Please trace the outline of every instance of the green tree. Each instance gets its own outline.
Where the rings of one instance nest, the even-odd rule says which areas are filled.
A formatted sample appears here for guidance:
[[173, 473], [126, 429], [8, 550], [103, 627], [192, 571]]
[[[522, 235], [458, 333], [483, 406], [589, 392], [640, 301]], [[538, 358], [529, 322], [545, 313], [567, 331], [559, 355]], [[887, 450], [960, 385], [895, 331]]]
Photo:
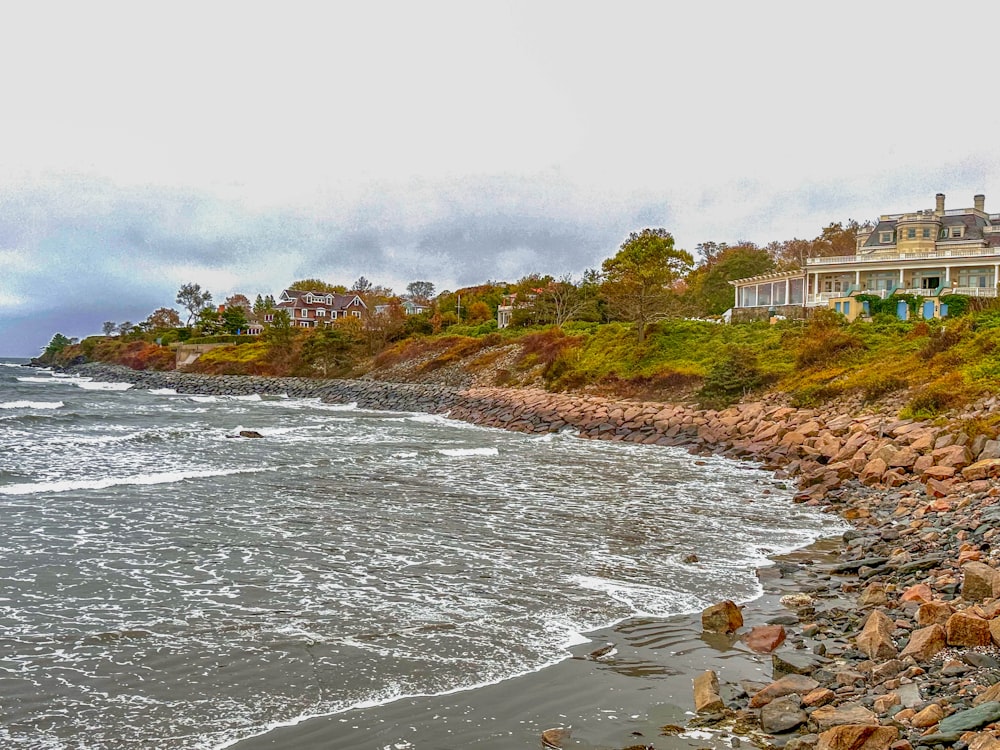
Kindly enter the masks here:
[[426, 281], [413, 281], [408, 284], [406, 288], [408, 294], [413, 301], [418, 302], [427, 302], [433, 297], [435, 290], [435, 286], [432, 282]]
[[43, 362], [51, 363], [58, 354], [62, 352], [65, 348], [73, 343], [72, 339], [60, 333], [56, 333], [52, 338], [42, 353], [41, 358]]
[[104, 336], [113, 336], [117, 328], [117, 323], [113, 321], [105, 321], [102, 325], [102, 332]]
[[270, 350], [280, 350], [287, 349], [291, 344], [294, 333], [291, 317], [287, 310], [281, 309], [275, 311], [271, 323], [265, 329], [263, 333], [263, 338]]
[[186, 324], [189, 328], [192, 320], [197, 316], [200, 311], [212, 302], [212, 296], [210, 292], [206, 290], [202, 290], [199, 284], [193, 283], [189, 283], [181, 286], [177, 294], [175, 301], [188, 311], [189, 315]]
[[216, 308], [212, 307], [206, 307], [198, 312], [197, 319], [197, 325], [202, 335], [215, 335], [219, 333], [223, 330], [223, 322], [220, 314]]
[[247, 328], [248, 322], [246, 311], [243, 306], [237, 305], [232, 306], [227, 306], [220, 317], [221, 326], [223, 330], [230, 334], [236, 334]]
[[688, 288], [686, 295], [691, 301], [693, 312], [698, 314], [719, 315], [734, 305], [734, 289], [728, 282], [734, 279], [746, 278], [775, 270], [775, 262], [768, 251], [749, 242], [743, 242], [737, 245], [729, 246], [722, 244], [715, 247], [719, 249], [688, 276]]
[[352, 353], [357, 343], [353, 329], [347, 326], [333, 325], [315, 329], [309, 332], [302, 346], [302, 359], [316, 371], [325, 377], [339, 373], [349, 368], [353, 360]]
[[618, 316], [635, 324], [638, 343], [643, 343], [647, 326], [654, 321], [667, 317], [677, 300], [675, 285], [693, 265], [693, 258], [687, 251], [675, 249], [673, 236], [663, 228], [647, 229], [638, 233], [632, 232], [615, 256], [604, 261], [602, 267], [604, 278], [603, 291], [611, 310]]
[[342, 285], [333, 285], [318, 279], [309, 278], [295, 281], [287, 287], [289, 290], [321, 293], [342, 294], [347, 292], [347, 288]]

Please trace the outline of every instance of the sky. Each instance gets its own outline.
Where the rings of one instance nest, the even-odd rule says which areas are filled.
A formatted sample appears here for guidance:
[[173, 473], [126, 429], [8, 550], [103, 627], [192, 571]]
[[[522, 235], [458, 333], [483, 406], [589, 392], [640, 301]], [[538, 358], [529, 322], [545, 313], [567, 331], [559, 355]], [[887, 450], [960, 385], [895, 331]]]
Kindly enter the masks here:
[[232, 293], [276, 295], [295, 279], [316, 278], [349, 286], [361, 276], [402, 293], [411, 280], [431, 280], [439, 291], [535, 273], [577, 276], [612, 256], [631, 231], [662, 226], [691, 252], [698, 243], [811, 239], [828, 223], [933, 207], [935, 192], [945, 192], [949, 209], [971, 206], [973, 194], [985, 193], [987, 211], [1000, 212], [1000, 102], [994, 94], [995, 54], [988, 40], [970, 31], [996, 25], [996, 9], [988, 2], [615, 2], [202, 2], [66, 2], [6, 3], [0, 13], [0, 356], [34, 356], [56, 332], [80, 337], [99, 332], [103, 321], [142, 321], [157, 307], [173, 307], [180, 284], [197, 282], [219, 302]]

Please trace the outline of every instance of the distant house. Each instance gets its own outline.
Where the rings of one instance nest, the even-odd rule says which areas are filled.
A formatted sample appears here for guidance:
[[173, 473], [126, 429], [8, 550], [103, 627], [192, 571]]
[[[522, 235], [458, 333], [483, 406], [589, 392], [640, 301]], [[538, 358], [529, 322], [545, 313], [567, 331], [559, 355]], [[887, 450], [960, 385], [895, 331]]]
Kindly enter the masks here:
[[533, 289], [525, 295], [520, 296], [516, 293], [512, 293], [503, 295], [497, 309], [497, 326], [501, 329], [508, 327], [512, 321], [514, 311], [528, 309], [532, 307], [540, 294], [543, 294], [546, 290], [543, 288]]
[[[415, 315], [427, 312], [431, 309], [430, 305], [414, 302], [408, 299], [404, 299], [397, 303], [401, 308], [405, 315]], [[383, 304], [374, 306], [375, 313], [380, 315], [387, 314], [391, 308], [393, 304]]]
[[[940, 298], [950, 294], [996, 298], [1000, 276], [1000, 215], [985, 212], [985, 195], [975, 195], [973, 208], [945, 210], [945, 194], [937, 193], [935, 208], [880, 216], [877, 225], [867, 224], [858, 235], [856, 254], [847, 256], [808, 258], [804, 269], [734, 280], [730, 282], [735, 288], [734, 313], [749, 308], [772, 308], [780, 314], [807, 307], [830, 307], [852, 319], [865, 313], [864, 303], [854, 299], [858, 295], [875, 295], [885, 299], [897, 294], [907, 294], [924, 298], [920, 314], [926, 318], [947, 315], [947, 306]], [[904, 303], [898, 308], [901, 316], [908, 314]]]
[[274, 309], [264, 314], [264, 323], [273, 322], [275, 310], [286, 310], [294, 327], [311, 328], [320, 325], [327, 325], [340, 318], [352, 317], [361, 318], [367, 307], [358, 294], [317, 293], [309, 291], [289, 290], [285, 289], [277, 299]]

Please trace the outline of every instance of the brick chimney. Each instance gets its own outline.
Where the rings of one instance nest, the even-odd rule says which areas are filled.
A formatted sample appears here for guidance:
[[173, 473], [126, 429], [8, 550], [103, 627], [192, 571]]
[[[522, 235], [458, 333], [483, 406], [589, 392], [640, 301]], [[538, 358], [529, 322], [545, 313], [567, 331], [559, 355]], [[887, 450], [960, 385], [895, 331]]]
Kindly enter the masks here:
[[945, 210], [945, 193], [936, 193], [936, 204], [935, 213], [938, 215], [943, 215]]
[[978, 194], [974, 196], [974, 209], [981, 212], [985, 212], [985, 194]]

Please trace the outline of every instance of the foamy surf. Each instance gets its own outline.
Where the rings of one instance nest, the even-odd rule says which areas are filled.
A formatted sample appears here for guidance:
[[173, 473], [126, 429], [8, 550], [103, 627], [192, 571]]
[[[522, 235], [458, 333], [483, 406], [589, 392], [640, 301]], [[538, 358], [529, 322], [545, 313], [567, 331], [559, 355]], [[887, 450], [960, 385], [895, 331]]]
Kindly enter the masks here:
[[169, 484], [194, 479], [271, 471], [275, 468], [263, 467], [233, 469], [163, 472], [133, 475], [126, 477], [113, 477], [91, 480], [69, 480], [14, 484], [0, 487], [0, 494], [13, 496], [49, 493], [58, 493], [81, 490], [94, 490], [105, 489], [116, 486]]
[[99, 391], [123, 391], [131, 389], [133, 386], [131, 383], [119, 382], [86, 381], [82, 379], [73, 384], [84, 390]]
[[438, 449], [438, 453], [445, 456], [454, 457], [491, 456], [495, 456], [499, 455], [499, 450], [494, 447], [482, 447], [478, 448], [466, 448], [444, 449]]
[[63, 401], [49, 402], [43, 402], [22, 400], [14, 401], [0, 403], [0, 409], [56, 409], [61, 408], [65, 405]]

